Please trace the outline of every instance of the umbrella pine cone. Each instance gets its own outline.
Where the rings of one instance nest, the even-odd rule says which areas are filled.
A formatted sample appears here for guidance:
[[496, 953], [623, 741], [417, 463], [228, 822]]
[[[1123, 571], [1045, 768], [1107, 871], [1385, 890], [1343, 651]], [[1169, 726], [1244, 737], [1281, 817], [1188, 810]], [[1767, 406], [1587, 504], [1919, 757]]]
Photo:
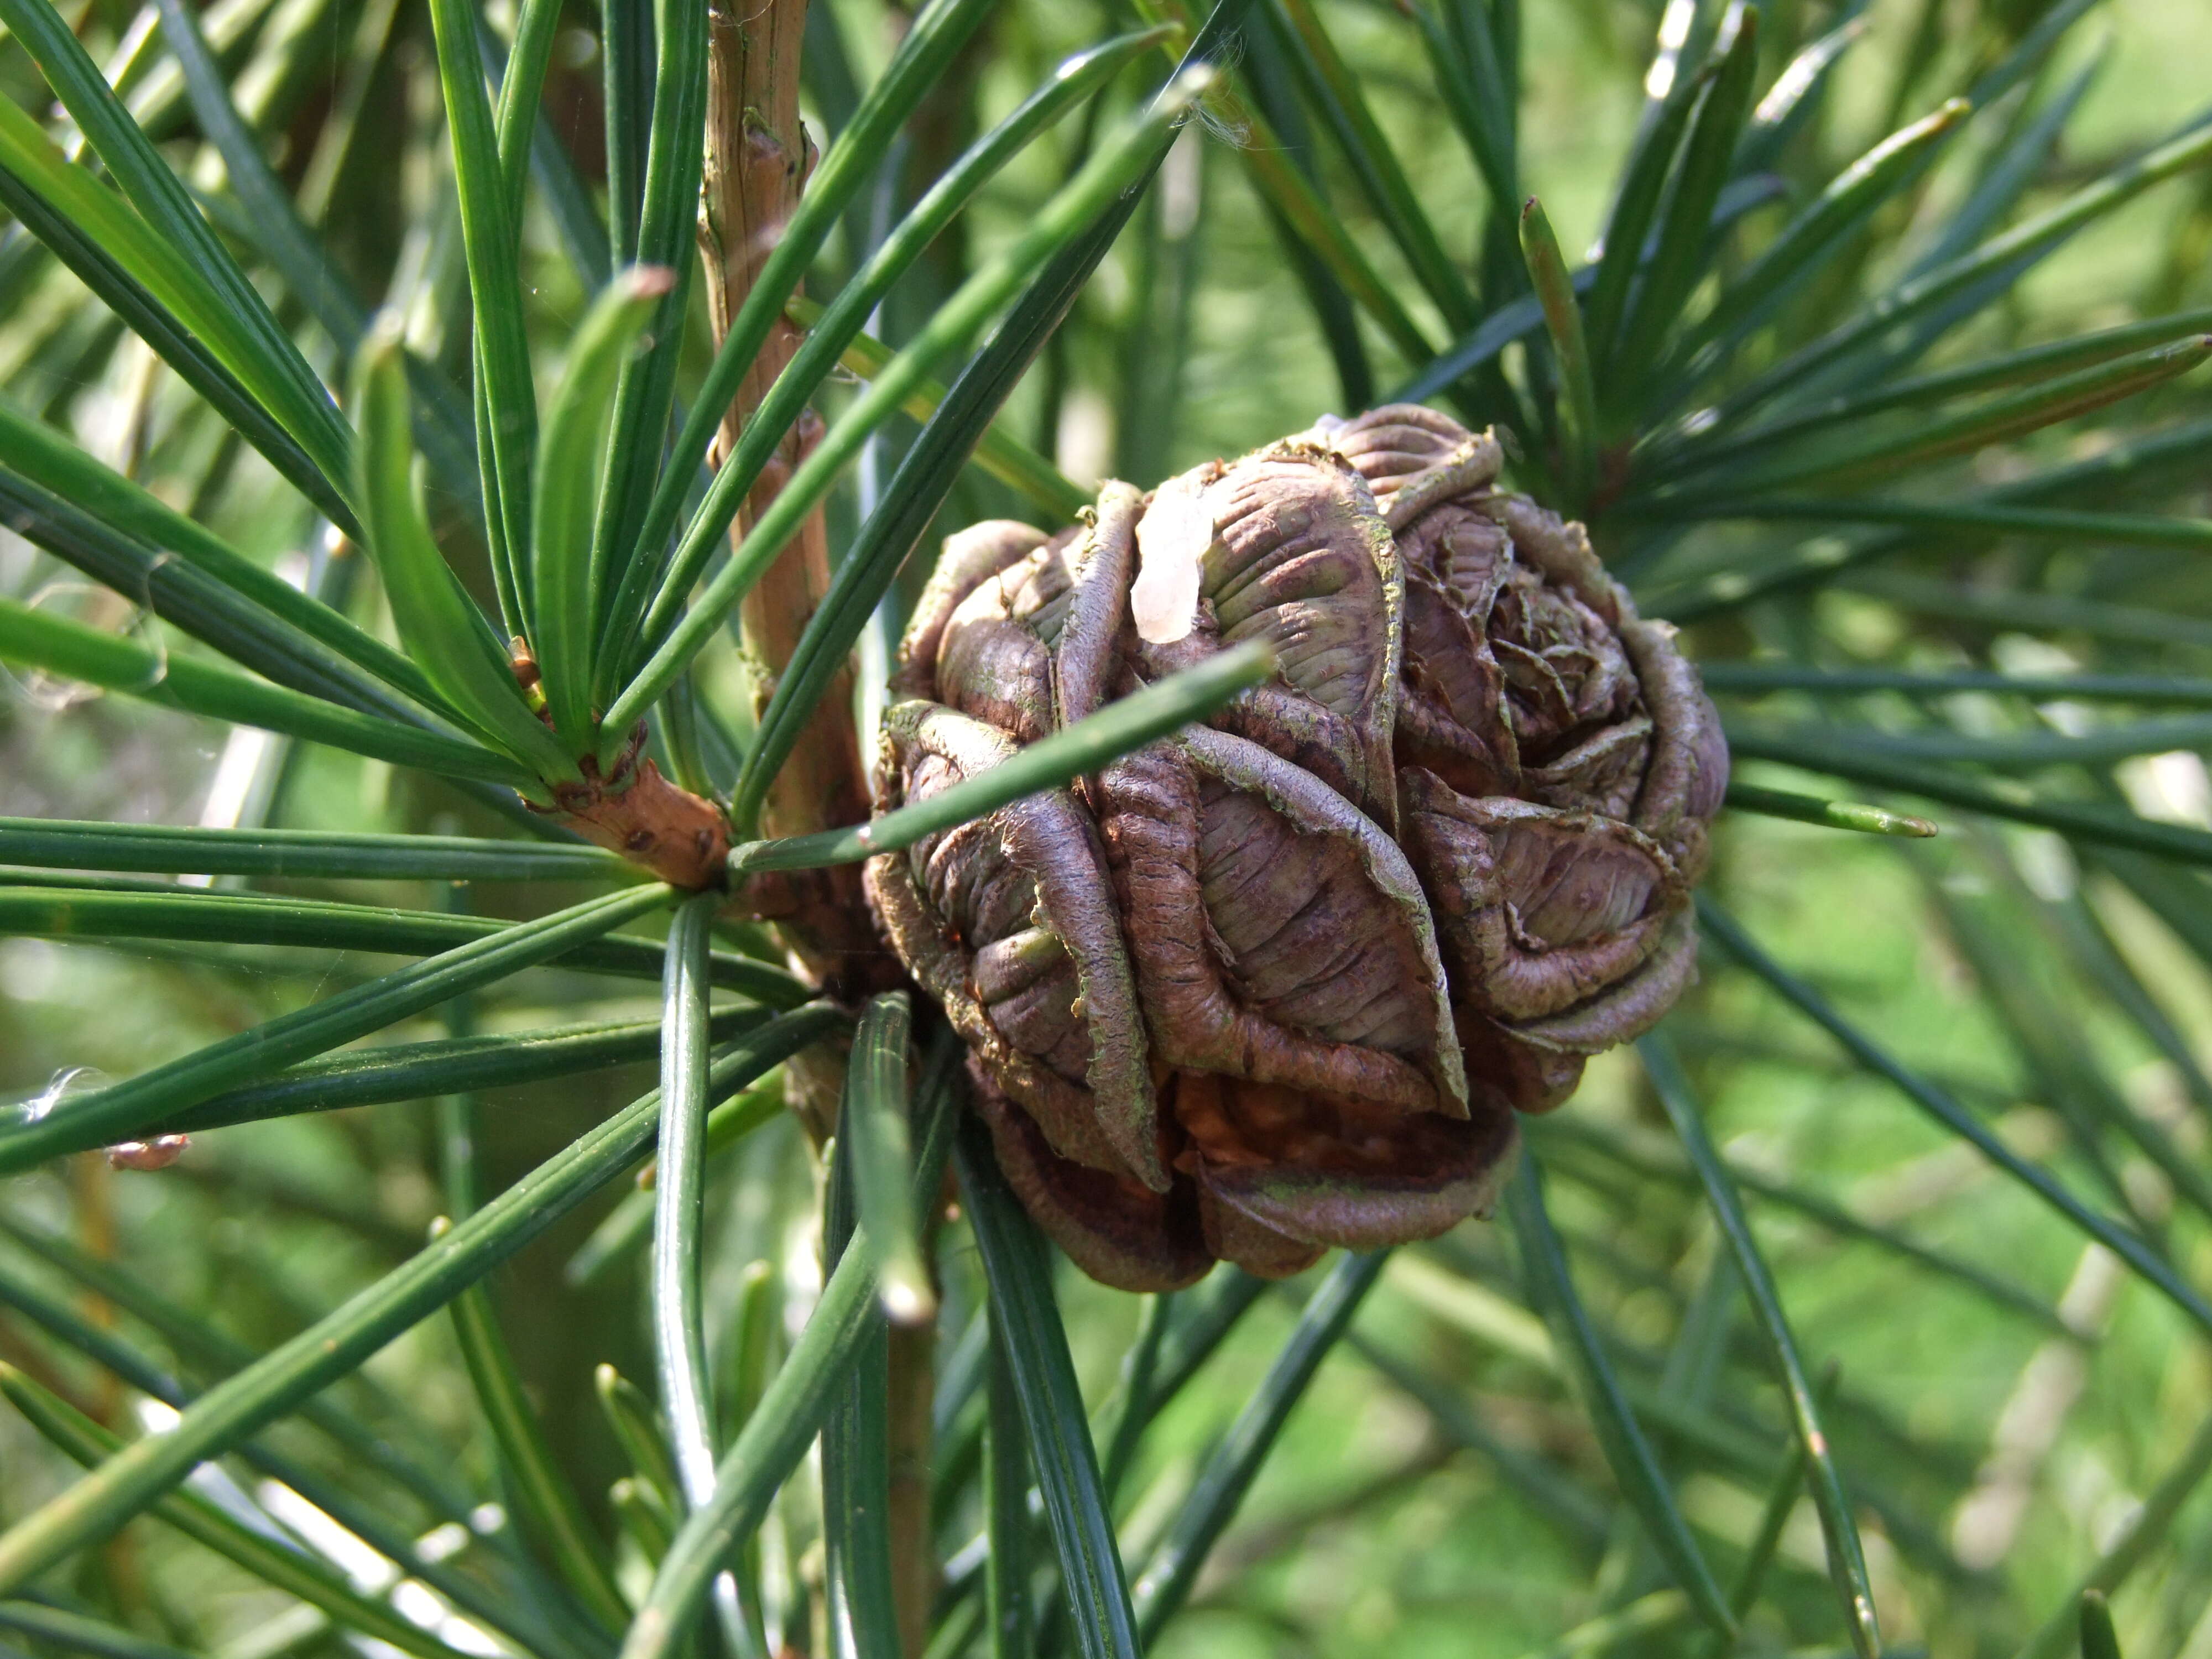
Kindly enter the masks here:
[[1146, 684], [1249, 638], [1272, 643], [1278, 673], [1212, 717], [1078, 781], [870, 862], [868, 892], [893, 949], [960, 1031], [1003, 1170], [1041, 1225], [1094, 1278], [1132, 1290], [1183, 1285], [1224, 1259], [1262, 1275], [1296, 1273], [1332, 1245], [1365, 1249], [1431, 1236], [1491, 1207], [1518, 1142], [1514, 1115], [1563, 1102], [1590, 1054], [1649, 1030], [1694, 975], [1690, 901], [1729, 769], [1717, 717], [1666, 623], [1644, 621], [1596, 559], [1583, 528], [1495, 485], [1499, 446], [1426, 409], [1401, 405], [1322, 425], [1231, 463], [1210, 462], [1146, 493], [1109, 482], [1085, 523], [1051, 537], [1015, 522], [981, 523], [951, 538], [906, 635], [884, 732], [883, 809], [931, 797]]

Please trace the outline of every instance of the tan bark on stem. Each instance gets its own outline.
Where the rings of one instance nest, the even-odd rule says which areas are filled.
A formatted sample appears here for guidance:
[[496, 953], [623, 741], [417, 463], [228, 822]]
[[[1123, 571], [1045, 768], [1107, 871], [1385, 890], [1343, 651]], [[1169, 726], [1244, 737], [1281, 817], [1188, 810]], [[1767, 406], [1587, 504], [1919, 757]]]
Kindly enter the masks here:
[[[798, 203], [815, 153], [799, 117], [799, 92], [806, 0], [714, 0], [709, 13], [711, 46], [701, 239], [707, 268], [710, 314], [718, 339], [724, 336]], [[767, 909], [801, 961], [835, 994], [854, 996], [900, 981], [870, 921], [856, 869], [846, 867], [778, 883]], [[868, 817], [871, 804], [853, 723], [849, 672], [838, 674], [767, 796], [761, 828], [769, 836], [788, 836], [859, 822]], [[744, 633], [770, 691], [828, 587], [830, 573], [824, 524], [817, 508], [743, 603]], [[799, 331], [779, 317], [723, 420], [715, 459], [726, 454], [800, 342]], [[810, 410], [784, 439], [750, 495], [738, 536], [770, 504], [820, 434], [819, 418]]]
[[690, 892], [720, 884], [729, 847], [728, 826], [720, 808], [662, 777], [654, 761], [642, 757], [643, 722], [605, 776], [589, 755], [581, 758], [582, 782], [552, 785], [556, 804], [564, 822], [597, 844], [620, 854], [661, 879]]
[[[592, 755], [580, 757], [580, 781], [552, 784], [553, 808], [540, 808], [591, 841], [621, 855], [680, 890], [698, 890], [722, 884], [730, 844], [729, 824], [720, 805], [690, 793], [662, 776], [655, 763], [644, 756], [647, 726], [641, 719], [605, 770]], [[519, 684], [538, 704], [539, 667], [527, 643], [518, 637], [510, 644], [510, 660]]]
[[[796, 207], [816, 155], [798, 112], [806, 0], [711, 0], [708, 100], [700, 230], [714, 335], [723, 338]], [[927, 1528], [932, 1384], [929, 1333], [893, 1332], [890, 1355], [891, 1555], [902, 1646], [909, 1659], [923, 1654], [936, 1573]], [[802, 963], [834, 995], [850, 1000], [904, 982], [904, 973], [882, 945], [867, 908], [857, 865], [762, 884], [750, 894]], [[870, 815], [869, 789], [851, 716], [853, 683], [848, 670], [836, 675], [768, 794], [759, 827], [768, 836], [789, 836], [860, 822]], [[830, 585], [824, 519], [817, 508], [745, 599], [739, 615], [766, 700]], [[800, 331], [779, 316], [723, 418], [714, 458], [719, 465], [799, 344]], [[819, 1139], [833, 1121], [844, 1070], [842, 1055], [816, 1048], [791, 1062], [794, 1103]], [[821, 434], [820, 419], [810, 410], [784, 438], [752, 489], [735, 533], [740, 538], [772, 501]]]
[[889, 1494], [888, 1522], [892, 1546], [893, 1586], [903, 1650], [909, 1659], [918, 1659], [926, 1647], [930, 1609], [937, 1586], [934, 1561], [927, 1547], [936, 1334], [933, 1325], [890, 1328], [889, 1334]]

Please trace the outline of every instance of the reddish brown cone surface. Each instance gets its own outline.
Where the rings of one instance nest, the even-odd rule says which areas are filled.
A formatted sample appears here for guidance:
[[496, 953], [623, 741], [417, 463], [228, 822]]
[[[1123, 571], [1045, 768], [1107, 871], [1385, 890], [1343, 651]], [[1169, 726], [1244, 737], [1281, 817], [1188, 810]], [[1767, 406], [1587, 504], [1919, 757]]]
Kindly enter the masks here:
[[1695, 951], [1687, 905], [1728, 771], [1717, 720], [1665, 624], [1642, 622], [1575, 526], [1493, 487], [1498, 447], [1424, 409], [1396, 406], [1192, 471], [1147, 495], [1109, 483], [1086, 524], [1052, 538], [1010, 522], [981, 525], [951, 539], [909, 629], [885, 732], [885, 808], [935, 795], [1139, 685], [1250, 638], [1273, 644], [1279, 673], [1204, 724], [1124, 757], [1090, 778], [870, 862], [868, 890], [896, 951], [969, 1042], [981, 1103], [1008, 1177], [1042, 1224], [1095, 1278], [1133, 1289], [1188, 1284], [1220, 1258], [1267, 1275], [1297, 1272], [1332, 1244], [1366, 1249], [1434, 1235], [1490, 1206], [1516, 1142], [1513, 1112], [1550, 1108], [1572, 1091], [1585, 1056], [1648, 1030], [1689, 981]]

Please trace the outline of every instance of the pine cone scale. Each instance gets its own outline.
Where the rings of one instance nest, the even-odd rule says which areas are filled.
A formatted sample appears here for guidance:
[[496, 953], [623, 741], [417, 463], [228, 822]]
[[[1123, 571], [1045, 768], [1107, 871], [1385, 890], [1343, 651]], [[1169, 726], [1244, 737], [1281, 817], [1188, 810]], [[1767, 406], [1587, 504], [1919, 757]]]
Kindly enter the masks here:
[[1688, 902], [1727, 772], [1717, 720], [1665, 624], [1643, 623], [1577, 526], [1495, 488], [1499, 446], [1424, 409], [1396, 408], [1322, 427], [1237, 461], [1196, 467], [1149, 494], [1109, 483], [1083, 525], [1048, 538], [1023, 526], [981, 525], [952, 538], [910, 626], [885, 726], [883, 806], [891, 809], [979, 774], [1103, 702], [1249, 638], [1274, 647], [1278, 674], [1212, 718], [990, 818], [870, 862], [867, 884], [892, 945], [968, 1042], [981, 1110], [1011, 1183], [1046, 1230], [1095, 1278], [1137, 1289], [1185, 1284], [1222, 1259], [1267, 1275], [1297, 1272], [1332, 1245], [1365, 1249], [1431, 1236], [1492, 1206], [1516, 1144], [1516, 1111], [1549, 1109], [1571, 1093], [1585, 1057], [1650, 1028], [1695, 973]]

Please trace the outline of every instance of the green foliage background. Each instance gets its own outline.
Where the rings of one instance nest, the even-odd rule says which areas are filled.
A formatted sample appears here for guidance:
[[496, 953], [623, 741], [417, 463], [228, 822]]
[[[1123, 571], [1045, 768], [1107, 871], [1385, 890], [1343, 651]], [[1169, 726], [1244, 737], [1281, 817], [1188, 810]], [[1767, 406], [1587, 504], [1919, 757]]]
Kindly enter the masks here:
[[[1825, 1410], [1892, 1649], [1951, 1656], [2069, 1651], [2078, 1588], [2111, 1589], [2121, 1648], [2212, 1659], [2212, 1502], [2192, 1495], [2212, 1446], [2208, 1332], [1863, 1066], [1726, 952], [1666, 1028], [1747, 1196], [1799, 1343], [1837, 1370]], [[1856, 1028], [2212, 1291], [2212, 904], [2201, 845], [2179, 862], [2006, 819], [2007, 782], [2024, 793], [2212, 830], [2211, 730], [2140, 730], [2107, 702], [1975, 691], [1723, 697], [1731, 720], [1848, 731], [1895, 764], [1997, 790], [1990, 815], [1893, 798], [1942, 822], [1934, 842], [1856, 836], [1742, 811], [1718, 830], [1712, 891]], [[1502, 1219], [1401, 1254], [1321, 1367], [1161, 1655], [1705, 1655], [1720, 1650], [1698, 1626], [1612, 1471]], [[428, 1101], [207, 1132], [158, 1175], [109, 1170], [90, 1157], [0, 1186], [0, 1302], [41, 1288], [189, 1376], [229, 1370], [193, 1350], [193, 1330], [260, 1352], [279, 1343], [416, 1250], [463, 1114]], [[1000, 420], [1083, 486], [1239, 452], [1353, 401], [1237, 142], [1189, 130], [1139, 216]], [[1648, 1076], [1631, 1051], [1595, 1066], [1579, 1097], [1531, 1136], [1577, 1277], [1684, 1516], [1724, 1587], [1735, 1581], [1778, 1479], [1796, 1478], [1759, 1328]], [[1835, 583], [1713, 609], [1690, 632], [1705, 660], [2160, 677], [2147, 714], [2212, 704], [2212, 548], [1912, 532], [1895, 555]], [[277, 0], [230, 69], [289, 186], [318, 177], [317, 134], [357, 86], [361, 125], [312, 217], [361, 291], [412, 290], [413, 343], [466, 385], [467, 294], [448, 254], [451, 184], [426, 8]], [[2047, 61], [1798, 295], [1786, 337], [1800, 341], [1880, 290], [1942, 232], [2039, 114], [2087, 76], [2077, 110], [2047, 152], [2029, 155], [2015, 223], [2202, 117], [2212, 15], [2194, 0], [2119, 0], [2090, 8]], [[310, 947], [23, 937], [0, 942], [0, 1096], [126, 1078], [368, 979], [392, 957]], [[315, 553], [318, 520], [20, 236], [0, 242], [0, 386], [258, 562]], [[635, 1593], [650, 1575], [606, 1497], [630, 1468], [593, 1392], [593, 1367], [648, 1380], [644, 1251], [594, 1253], [624, 1182], [505, 1264], [491, 1302], [556, 1460]], [[0, 708], [0, 806], [11, 817], [191, 823], [243, 749], [222, 726], [19, 670]], [[1541, 197], [1571, 263], [1599, 235], [1642, 106], [1656, 12], [1642, 0], [1524, 0], [1522, 185]], [[2212, 184], [2201, 168], [2110, 216], [1947, 335], [1923, 368], [2212, 304]], [[1881, 0], [1723, 274], [1842, 166], [1984, 67], [2046, 9], [2030, 0]], [[359, 1638], [152, 1521], [44, 1577], [46, 1590], [150, 1639], [236, 1659], [332, 1651]], [[737, 1364], [750, 1264], [794, 1339], [818, 1283], [818, 1171], [793, 1126], [778, 1118], [711, 1170], [706, 1302], [725, 1384]], [[1320, 7], [1445, 246], [1472, 267], [1495, 212], [1397, 9], [1362, 0]], [[1268, 1371], [1312, 1280], [1262, 1294], [1145, 1439], [1123, 1496], [1122, 1550], [1133, 1573]], [[486, 1501], [501, 1492], [500, 1458], [447, 1321], [411, 1329], [327, 1399]], [[1114, 6], [1006, 3], [915, 124], [909, 165], [923, 181], [1058, 62], [1133, 20]], [[305, 745], [263, 767], [265, 821], [295, 828], [504, 836], [512, 826], [424, 775]], [[875, 331], [899, 345], [1030, 219], [1074, 162], [1079, 114], [1022, 155], [893, 294]], [[469, 1112], [479, 1183], [495, 1192], [653, 1085], [650, 1063], [485, 1092]], [[1938, 503], [2212, 416], [2197, 378], [1924, 474]], [[653, 1019], [651, 982], [541, 967], [384, 1038]], [[1787, 523], [1699, 523], [1679, 544], [1645, 523], [1594, 519], [1601, 550], [1677, 598], [1835, 532]], [[1808, 1498], [1789, 1510], [1746, 1651], [1847, 1650]], [[522, 919], [587, 896], [556, 882], [276, 881], [261, 890]], [[137, 1397], [18, 1307], [0, 1305], [0, 1356], [130, 1437]], [[1055, 1279], [1084, 1394], [1103, 1426], [1142, 1316], [1137, 1299]], [[589, 299], [541, 202], [524, 226], [525, 296], [543, 394]], [[1453, 334], [1362, 198], [1341, 155], [1318, 139], [1296, 160], [1432, 341]], [[811, 1640], [820, 1502], [802, 1472], [769, 1527], [761, 1570]], [[120, 630], [131, 612], [14, 536], [0, 537], [0, 592]], [[2205, 521], [2207, 447], [2064, 506]], [[0, 1410], [0, 1523], [13, 1523], [77, 1476], [26, 1420]], [[939, 1550], [956, 1557], [980, 1525], [970, 1399], [941, 1438]], [[549, 111], [590, 137], [594, 18], [574, 7], [556, 44]], [[411, 1499], [295, 1421], [272, 1437], [415, 1531]], [[1879, 773], [1753, 759], [1747, 781], [1822, 797], [1893, 799]], [[981, 1273], [964, 1230], [942, 1242], [946, 1364], [981, 1301]], [[892, 15], [872, 0], [828, 8], [864, 87], [890, 53]], [[1790, 49], [1833, 22], [1817, 0], [1776, 0], [1763, 16], [1763, 92]], [[42, 1260], [38, 1240], [104, 1258], [145, 1289], [120, 1310]], [[744, 663], [719, 640], [699, 660], [708, 700], [738, 730], [750, 718]], [[938, 521], [1037, 512], [971, 470]], [[367, 627], [389, 632], [374, 581], [349, 553], [329, 592]], [[97, 60], [133, 24], [106, 0], [66, 14]], [[163, 154], [228, 200], [181, 105]], [[19, 46], [0, 47], [9, 94], [43, 118], [49, 94]], [[2010, 740], [2117, 732], [2106, 750], [2006, 759]], [[1376, 398], [1418, 368], [1363, 319]], [[810, 280], [825, 301], [853, 263], [866, 200]], [[841, 548], [870, 505], [865, 468], [830, 503]], [[711, 355], [695, 287], [680, 382], [687, 397]], [[1522, 432], [1524, 485], [1559, 499], [1542, 432]], [[343, 365], [289, 301], [280, 313], [333, 385]], [[834, 130], [839, 93], [817, 64], [810, 125]], [[465, 531], [448, 549], [481, 599], [483, 550]], [[915, 429], [887, 428], [878, 479]]]

